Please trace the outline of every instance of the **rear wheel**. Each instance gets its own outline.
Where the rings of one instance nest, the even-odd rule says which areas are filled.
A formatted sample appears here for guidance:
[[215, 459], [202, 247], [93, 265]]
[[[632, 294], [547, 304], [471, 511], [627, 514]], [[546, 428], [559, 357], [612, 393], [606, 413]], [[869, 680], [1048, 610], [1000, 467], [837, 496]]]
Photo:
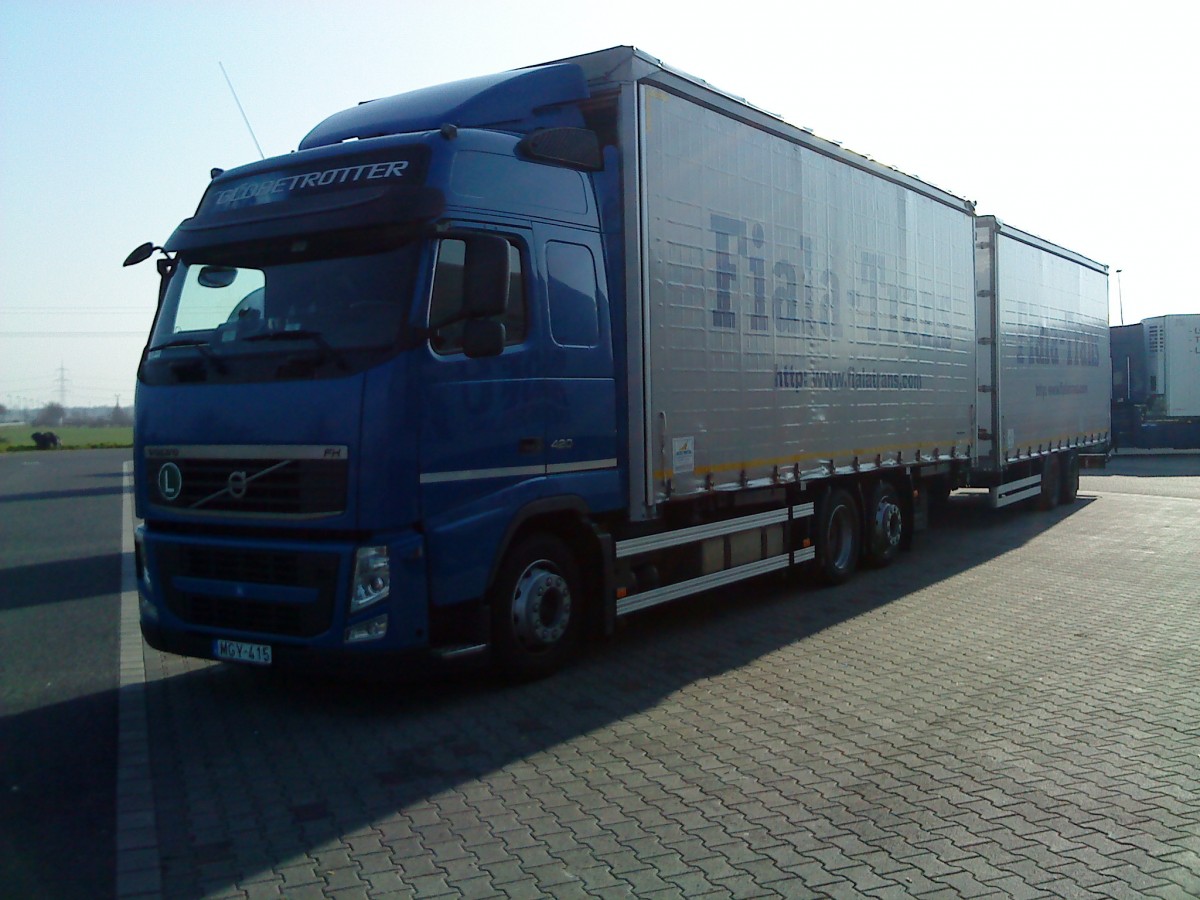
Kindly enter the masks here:
[[849, 579], [856, 570], [860, 551], [860, 530], [858, 509], [849, 493], [841, 489], [835, 489], [830, 492], [821, 505], [817, 525], [817, 553], [816, 558], [821, 578], [829, 584], [840, 584]]
[[568, 546], [558, 538], [544, 534], [534, 534], [519, 541], [509, 553], [500, 569], [491, 595], [492, 635], [496, 661], [505, 674], [518, 678], [535, 678], [547, 675], [559, 668], [569, 659], [579, 642], [584, 611], [578, 567]]
[[1044, 511], [1051, 510], [1057, 506], [1060, 498], [1061, 470], [1059, 454], [1053, 454], [1044, 458], [1042, 468], [1041, 492], [1037, 499], [1037, 508]]
[[1060, 488], [1060, 502], [1065, 505], [1073, 504], [1077, 498], [1080, 480], [1079, 458], [1077, 453], [1072, 452], [1065, 455], [1062, 460], [1062, 476]]
[[868, 525], [868, 541], [864, 551], [865, 560], [870, 566], [879, 567], [885, 566], [893, 561], [899, 552], [903, 535], [904, 518], [898, 493], [892, 484], [886, 481], [880, 481], [874, 488], [867, 513], [870, 518]]

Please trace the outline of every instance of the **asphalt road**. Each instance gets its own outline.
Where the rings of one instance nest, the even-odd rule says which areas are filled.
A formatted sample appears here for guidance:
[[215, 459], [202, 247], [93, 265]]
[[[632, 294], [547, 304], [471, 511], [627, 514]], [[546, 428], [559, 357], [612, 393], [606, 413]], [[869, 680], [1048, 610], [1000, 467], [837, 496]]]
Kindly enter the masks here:
[[14, 897], [91, 898], [111, 896], [114, 888], [118, 643], [121, 564], [122, 464], [129, 450], [0, 454], [0, 893]]

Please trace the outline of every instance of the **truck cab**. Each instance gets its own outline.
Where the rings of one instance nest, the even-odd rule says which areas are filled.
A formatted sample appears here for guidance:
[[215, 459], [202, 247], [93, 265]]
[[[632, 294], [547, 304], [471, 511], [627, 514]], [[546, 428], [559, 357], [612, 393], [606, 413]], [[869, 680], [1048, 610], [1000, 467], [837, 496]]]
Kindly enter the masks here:
[[[151, 646], [191, 655], [269, 665], [324, 650], [346, 655], [471, 655], [494, 643], [498, 615], [509, 665], [532, 670], [555, 662], [580, 629], [574, 553], [563, 550], [580, 520], [620, 507], [625, 491], [619, 469], [612, 321], [597, 181], [603, 181], [604, 160], [595, 134], [584, 129], [576, 105], [588, 92], [577, 67], [560, 65], [524, 70], [377, 101], [335, 115], [312, 131], [295, 154], [216, 174], [195, 213], [164, 244], [162, 300], [139, 369], [135, 437], [142, 628]], [[531, 536], [538, 551], [508, 580], [533, 588], [501, 616], [489, 602], [489, 587]]]

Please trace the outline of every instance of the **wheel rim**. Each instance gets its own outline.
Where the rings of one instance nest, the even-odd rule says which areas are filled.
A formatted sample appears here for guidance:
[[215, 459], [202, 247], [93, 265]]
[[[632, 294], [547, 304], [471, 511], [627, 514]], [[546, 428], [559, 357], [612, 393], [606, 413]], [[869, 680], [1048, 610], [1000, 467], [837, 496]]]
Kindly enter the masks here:
[[902, 532], [902, 514], [898, 505], [889, 499], [881, 502], [877, 508], [876, 517], [876, 525], [877, 533], [884, 548], [892, 548], [899, 545]]
[[540, 560], [528, 566], [517, 581], [513, 592], [511, 608], [514, 634], [522, 644], [531, 649], [542, 649], [552, 646], [565, 635], [570, 621], [572, 601], [568, 582], [548, 560]]

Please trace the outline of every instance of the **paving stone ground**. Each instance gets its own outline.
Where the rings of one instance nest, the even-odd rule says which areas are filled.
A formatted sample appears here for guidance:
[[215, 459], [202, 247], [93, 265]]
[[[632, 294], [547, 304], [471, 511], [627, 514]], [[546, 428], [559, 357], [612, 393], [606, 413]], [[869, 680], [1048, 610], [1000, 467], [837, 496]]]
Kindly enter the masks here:
[[522, 686], [500, 686], [479, 675], [435, 683], [294, 680], [145, 651], [149, 732], [163, 893], [169, 897], [968, 897], [1200, 897], [1200, 457], [1118, 460], [1106, 475], [1085, 474], [1079, 503], [1050, 513], [987, 510], [961, 497], [896, 565], [821, 591], [770, 578], [645, 612], [554, 679]]

